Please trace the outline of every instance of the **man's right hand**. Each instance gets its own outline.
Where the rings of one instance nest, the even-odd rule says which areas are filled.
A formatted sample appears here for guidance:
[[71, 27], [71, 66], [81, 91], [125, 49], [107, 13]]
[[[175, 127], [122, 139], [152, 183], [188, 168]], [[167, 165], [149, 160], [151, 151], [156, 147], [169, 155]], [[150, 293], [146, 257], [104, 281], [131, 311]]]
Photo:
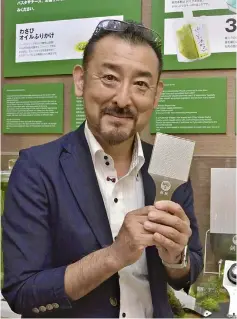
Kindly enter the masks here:
[[148, 232], [144, 228], [144, 222], [148, 220], [148, 213], [157, 209], [153, 206], [146, 206], [146, 207], [136, 210], [130, 212], [126, 214], [124, 221], [121, 228], [115, 241], [111, 246], [111, 249], [116, 260], [119, 268], [123, 268], [127, 266], [136, 262], [141, 256], [143, 252], [146, 247], [155, 245], [153, 238], [153, 233]]
[[123, 268], [136, 262], [141, 257], [142, 253], [146, 247], [155, 245], [153, 238], [154, 234], [144, 229], [144, 222], [148, 220], [148, 213], [157, 209], [153, 206], [148, 206], [141, 209], [129, 212], [125, 217], [124, 221], [117, 237], [113, 244], [105, 248], [95, 251], [76, 262], [68, 266], [65, 273], [65, 290], [67, 295], [73, 300], [77, 300], [86, 295], [97, 287], [103, 282]]

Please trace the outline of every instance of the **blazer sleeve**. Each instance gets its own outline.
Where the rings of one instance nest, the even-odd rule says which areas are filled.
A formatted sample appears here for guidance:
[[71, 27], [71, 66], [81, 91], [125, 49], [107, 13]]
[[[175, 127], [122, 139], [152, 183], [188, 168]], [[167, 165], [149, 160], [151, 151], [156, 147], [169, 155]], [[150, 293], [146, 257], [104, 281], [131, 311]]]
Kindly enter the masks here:
[[194, 204], [193, 191], [190, 179], [189, 178], [188, 182], [180, 186], [175, 192], [173, 196], [172, 200], [180, 204], [184, 210], [190, 221], [190, 225], [192, 232], [192, 234], [189, 240], [188, 247], [188, 251], [190, 259], [190, 272], [187, 277], [183, 278], [179, 280], [172, 280], [168, 277], [168, 282], [174, 289], [179, 290], [183, 288], [187, 292], [192, 284], [196, 281], [203, 268], [203, 252], [199, 234], [198, 225], [196, 217], [194, 211]]
[[66, 266], [54, 268], [52, 258], [52, 242], [49, 218], [50, 211], [49, 210], [48, 199], [39, 167], [31, 154], [30, 150], [20, 151], [20, 155], [14, 167], [10, 177], [6, 196], [2, 221], [3, 233], [4, 284], [2, 293], [13, 311], [17, 313], [32, 317], [39, 307], [50, 304], [63, 309], [72, 308], [71, 303], [65, 294], [64, 285], [64, 277]]

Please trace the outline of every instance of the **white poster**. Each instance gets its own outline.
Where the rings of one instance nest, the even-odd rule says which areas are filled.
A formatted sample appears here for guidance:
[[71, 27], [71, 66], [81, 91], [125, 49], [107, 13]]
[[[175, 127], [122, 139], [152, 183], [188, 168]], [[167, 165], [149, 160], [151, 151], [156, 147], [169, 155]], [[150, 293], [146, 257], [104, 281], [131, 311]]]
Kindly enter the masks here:
[[228, 9], [229, 5], [231, 5], [231, 1], [234, 2], [233, 0], [165, 0], [165, 13], [172, 12], [181, 12], [186, 9], [191, 9], [192, 11], [203, 10], [209, 10], [224, 9]]
[[[235, 15], [220, 15], [218, 16], [208, 16], [196, 18], [192, 18], [193, 24], [194, 25], [196, 20], [196, 24], [200, 27], [205, 28], [205, 34], [200, 32], [199, 38], [202, 38], [202, 42], [206, 41], [208, 46], [209, 54], [216, 53], [236, 52], [237, 48], [236, 19]], [[186, 52], [188, 47], [190, 56], [191, 54], [191, 49], [190, 40], [187, 35], [187, 31], [185, 28], [185, 20], [182, 18], [178, 18], [174, 19], [165, 19], [165, 32], [164, 55], [176, 55], [179, 46], [177, 38], [177, 30], [183, 30], [183, 39], [186, 40]], [[184, 36], [184, 31], [186, 33]], [[185, 47], [185, 41], [184, 44]]]
[[101, 17], [80, 19], [53, 21], [32, 23], [18, 24], [16, 26], [16, 52], [15, 57], [16, 63], [28, 62], [77, 59], [82, 59], [85, 46], [99, 22], [105, 19], [112, 19], [123, 20], [123, 16], [110, 16], [108, 17]]

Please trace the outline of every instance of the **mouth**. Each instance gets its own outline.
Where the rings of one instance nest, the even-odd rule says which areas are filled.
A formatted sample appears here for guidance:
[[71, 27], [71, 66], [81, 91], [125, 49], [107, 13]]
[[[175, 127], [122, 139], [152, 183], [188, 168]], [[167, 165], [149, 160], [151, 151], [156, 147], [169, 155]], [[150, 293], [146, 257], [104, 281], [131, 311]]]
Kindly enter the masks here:
[[116, 114], [117, 115], [113, 114], [104, 114], [106, 115], [114, 118], [121, 119], [126, 119], [124, 120], [128, 119], [133, 120], [133, 117], [131, 116], [122, 115]]

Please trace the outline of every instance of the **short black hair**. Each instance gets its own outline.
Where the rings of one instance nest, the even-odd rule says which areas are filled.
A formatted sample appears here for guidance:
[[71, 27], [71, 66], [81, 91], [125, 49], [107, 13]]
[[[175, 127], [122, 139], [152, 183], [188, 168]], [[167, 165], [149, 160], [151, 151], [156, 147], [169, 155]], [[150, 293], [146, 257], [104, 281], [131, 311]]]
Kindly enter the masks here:
[[132, 21], [124, 21], [128, 23], [125, 29], [121, 31], [113, 31], [113, 29], [116, 29], [116, 20], [111, 20], [109, 23], [109, 30], [102, 28], [96, 28], [96, 29], [92, 36], [89, 40], [86, 46], [84, 51], [83, 62], [82, 64], [85, 71], [87, 67], [94, 50], [96, 43], [103, 38], [107, 36], [112, 35], [133, 44], [148, 44], [155, 52], [159, 62], [158, 73], [158, 79], [162, 71], [163, 65], [163, 59], [161, 49], [161, 43], [160, 39], [154, 39], [153, 31], [149, 29], [144, 27], [143, 24]]

